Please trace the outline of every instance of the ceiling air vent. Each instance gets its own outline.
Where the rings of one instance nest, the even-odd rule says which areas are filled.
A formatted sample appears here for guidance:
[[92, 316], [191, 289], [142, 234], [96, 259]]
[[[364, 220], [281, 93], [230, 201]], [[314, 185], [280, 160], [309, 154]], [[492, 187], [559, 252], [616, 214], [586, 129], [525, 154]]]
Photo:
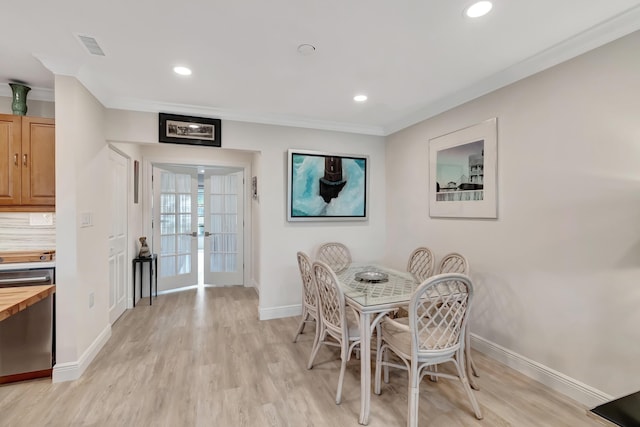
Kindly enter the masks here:
[[89, 36], [77, 35], [77, 36], [80, 41], [88, 51], [91, 55], [106, 56], [102, 49], [99, 45], [95, 38]]

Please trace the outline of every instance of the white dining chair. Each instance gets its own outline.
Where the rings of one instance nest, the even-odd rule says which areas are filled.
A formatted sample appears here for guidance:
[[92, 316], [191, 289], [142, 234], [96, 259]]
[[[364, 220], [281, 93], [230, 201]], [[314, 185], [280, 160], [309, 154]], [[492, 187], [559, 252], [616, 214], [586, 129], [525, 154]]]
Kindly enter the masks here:
[[440, 262], [437, 270], [435, 274], [452, 273], [459, 273], [469, 275], [469, 264], [467, 260], [464, 256], [456, 252], [452, 252], [445, 255]]
[[[406, 369], [409, 374], [407, 427], [417, 427], [420, 383], [424, 375], [460, 380], [467, 395], [477, 419], [482, 419], [482, 413], [468, 380], [464, 364], [465, 352], [465, 332], [467, 323], [469, 308], [473, 299], [473, 287], [469, 276], [453, 273], [433, 276], [420, 284], [412, 296], [409, 305], [409, 324], [401, 323], [387, 317], [381, 322], [380, 349], [376, 356], [376, 366], [374, 392], [380, 395], [383, 370], [385, 371], [384, 380], [388, 382], [388, 367]], [[455, 368], [454, 374], [441, 372], [431, 368], [445, 363], [452, 363]], [[389, 360], [388, 352], [393, 352], [403, 364]]]
[[431, 250], [425, 247], [418, 247], [410, 254], [407, 266], [407, 271], [412, 274], [417, 281], [422, 282], [433, 274], [435, 261], [434, 256]]
[[[444, 255], [438, 266], [437, 274], [448, 273], [459, 273], [467, 275], [470, 275], [468, 260], [462, 254], [455, 252]], [[474, 377], [479, 377], [478, 371], [471, 355], [470, 328], [467, 328], [465, 339], [466, 341], [466, 354], [467, 372], [471, 372]], [[477, 390], [479, 388], [473, 377], [469, 377], [469, 380], [472, 387]]]
[[334, 272], [339, 273], [351, 265], [352, 261], [351, 253], [350, 252], [346, 245], [338, 242], [329, 242], [321, 245], [318, 250], [316, 257], [316, 259], [329, 265]]
[[320, 331], [320, 336], [314, 348], [309, 362], [308, 369], [313, 368], [313, 363], [321, 345], [327, 345], [340, 347], [341, 365], [336, 396], [336, 404], [340, 404], [341, 400], [346, 364], [350, 360], [351, 354], [360, 345], [360, 336], [358, 320], [353, 314], [352, 310], [347, 311], [344, 295], [340, 287], [335, 273], [329, 265], [321, 261], [317, 261], [312, 264], [312, 269], [318, 293], [320, 318], [322, 323]]
[[315, 334], [312, 349], [315, 347], [320, 335], [320, 331], [322, 324], [319, 316], [317, 291], [312, 271], [312, 263], [307, 254], [301, 251], [297, 253], [297, 258], [302, 284], [302, 312], [301, 321], [297, 329], [293, 342], [296, 342], [300, 334], [302, 334], [306, 323], [315, 322]]

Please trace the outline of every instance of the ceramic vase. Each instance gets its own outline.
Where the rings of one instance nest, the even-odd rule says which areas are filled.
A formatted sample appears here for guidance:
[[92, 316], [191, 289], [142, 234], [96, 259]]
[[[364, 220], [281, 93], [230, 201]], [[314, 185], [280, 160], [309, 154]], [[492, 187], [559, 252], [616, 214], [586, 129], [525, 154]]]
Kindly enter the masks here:
[[13, 93], [13, 100], [11, 105], [13, 114], [22, 116], [26, 115], [27, 111], [27, 107], [26, 102], [27, 94], [30, 90], [30, 88], [24, 85], [16, 83], [9, 83]]

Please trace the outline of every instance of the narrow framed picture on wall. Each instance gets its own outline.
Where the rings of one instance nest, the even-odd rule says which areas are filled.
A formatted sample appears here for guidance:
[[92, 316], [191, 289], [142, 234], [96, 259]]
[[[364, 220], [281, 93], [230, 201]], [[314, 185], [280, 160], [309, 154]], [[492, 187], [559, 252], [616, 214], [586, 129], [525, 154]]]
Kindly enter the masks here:
[[257, 200], [258, 198], [258, 191], [257, 176], [253, 176], [252, 179], [252, 196], [253, 200]]
[[367, 192], [368, 188], [368, 156], [363, 156], [290, 149], [288, 153], [288, 198], [287, 221], [340, 221], [367, 220], [368, 208]]
[[430, 172], [429, 191], [429, 216], [434, 217], [465, 218], [497, 218], [497, 118], [492, 118], [482, 122], [429, 140], [429, 168]]
[[195, 117], [178, 115], [173, 114], [159, 113], [159, 142], [167, 143], [197, 145], [215, 147], [221, 147], [221, 119]]
[[139, 177], [140, 173], [139, 168], [139, 162], [138, 160], [134, 160], [134, 202], [136, 205], [139, 201]]

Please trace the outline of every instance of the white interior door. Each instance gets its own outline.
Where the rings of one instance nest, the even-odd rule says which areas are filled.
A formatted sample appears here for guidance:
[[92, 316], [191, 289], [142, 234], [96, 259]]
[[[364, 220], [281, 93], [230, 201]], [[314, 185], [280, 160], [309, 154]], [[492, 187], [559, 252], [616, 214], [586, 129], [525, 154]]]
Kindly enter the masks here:
[[234, 171], [234, 172], [213, 171], [205, 173], [204, 197], [205, 232], [204, 245], [204, 283], [212, 285], [242, 285], [244, 265], [243, 253], [244, 205], [244, 193], [243, 172]]
[[123, 314], [127, 307], [127, 296], [131, 293], [127, 293], [127, 267], [129, 258], [127, 252], [128, 230], [127, 231], [128, 217], [127, 203], [128, 199], [128, 183], [129, 160], [114, 150], [110, 150], [109, 157], [109, 166], [111, 209], [111, 221], [108, 239], [109, 245], [109, 317], [111, 325]]
[[161, 291], [196, 285], [198, 281], [197, 248], [197, 175], [190, 171], [175, 167], [165, 166], [159, 167], [154, 165], [153, 171], [154, 207], [154, 246], [158, 254], [158, 289]]

